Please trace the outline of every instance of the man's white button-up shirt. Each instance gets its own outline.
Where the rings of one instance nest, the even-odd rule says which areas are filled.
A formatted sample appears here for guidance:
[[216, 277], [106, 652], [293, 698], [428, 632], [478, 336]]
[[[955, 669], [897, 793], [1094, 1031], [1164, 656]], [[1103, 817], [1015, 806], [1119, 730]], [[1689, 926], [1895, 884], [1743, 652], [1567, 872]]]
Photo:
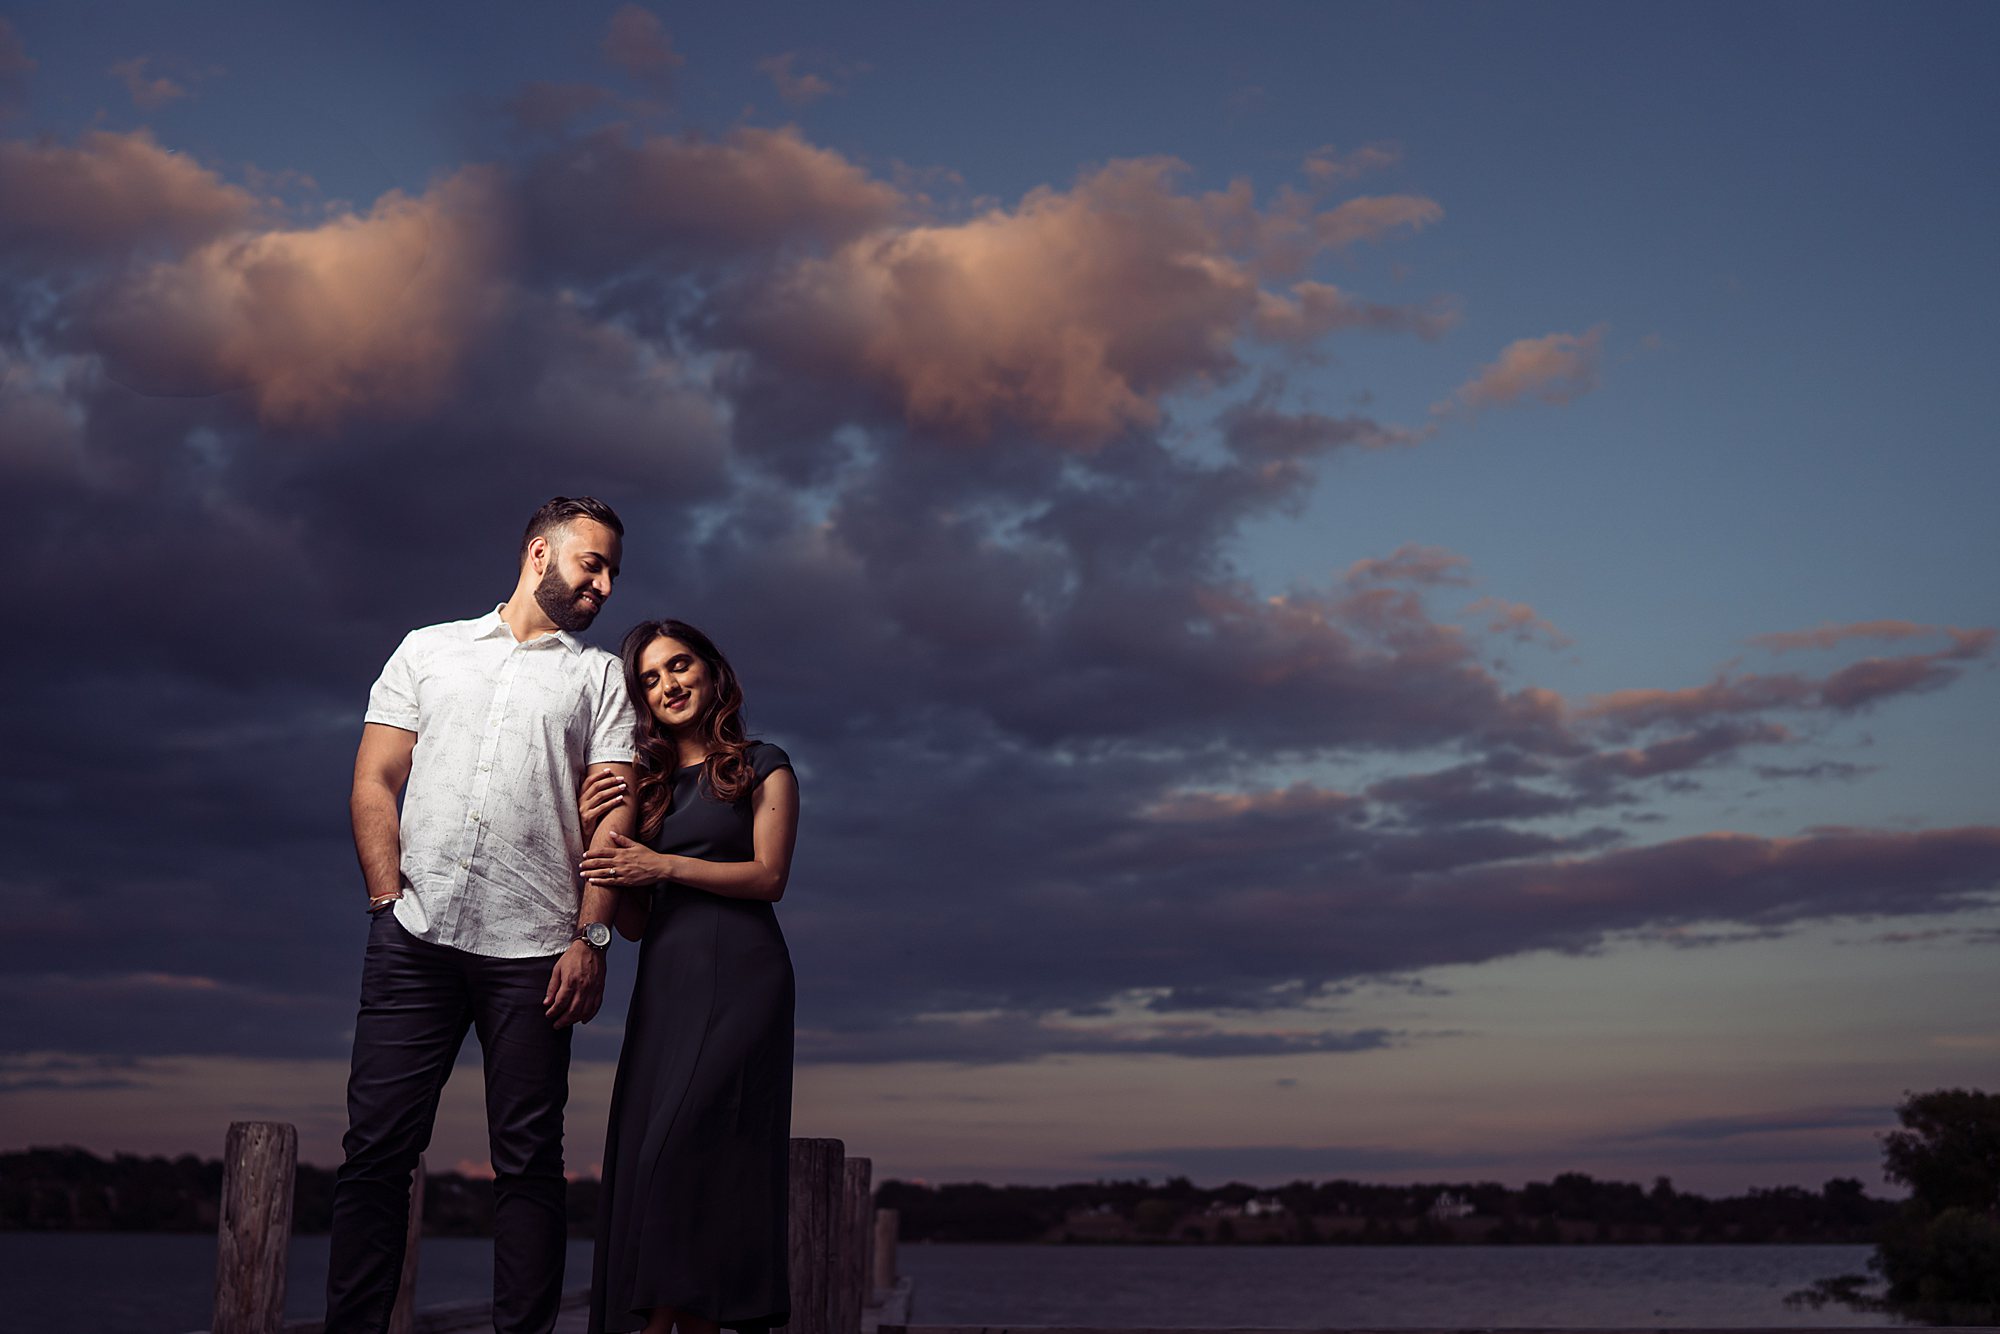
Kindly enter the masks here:
[[524, 957], [562, 953], [574, 935], [581, 885], [577, 870], [584, 848], [576, 800], [588, 765], [633, 760], [636, 719], [617, 658], [559, 631], [520, 642], [496, 610], [480, 618], [425, 627], [406, 635], [370, 691], [366, 720], [416, 733], [412, 764], [400, 811], [402, 897], [392, 908], [402, 926], [419, 939], [490, 957]]

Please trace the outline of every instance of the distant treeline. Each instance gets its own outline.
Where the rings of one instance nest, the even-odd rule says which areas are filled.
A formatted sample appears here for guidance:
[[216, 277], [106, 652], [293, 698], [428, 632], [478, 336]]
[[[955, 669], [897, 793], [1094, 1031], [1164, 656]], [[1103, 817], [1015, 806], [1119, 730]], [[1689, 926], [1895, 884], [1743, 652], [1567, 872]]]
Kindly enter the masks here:
[[1678, 1190], [1663, 1176], [1650, 1187], [1568, 1173], [1516, 1189], [1492, 1182], [1377, 1185], [1349, 1181], [1297, 1182], [1271, 1190], [1238, 1183], [1205, 1190], [1178, 1176], [1156, 1184], [1145, 1180], [1098, 1182], [1049, 1187], [948, 1184], [937, 1187], [893, 1180], [881, 1183], [877, 1203], [900, 1210], [901, 1238], [912, 1241], [1122, 1243], [1432, 1244], [1871, 1242], [1879, 1225], [1897, 1211], [1895, 1202], [1870, 1198], [1857, 1178], [1832, 1179], [1818, 1192], [1787, 1186], [1716, 1199]]
[[[63, 1148], [0, 1154], [0, 1230], [213, 1231], [217, 1225], [223, 1172], [220, 1160], [202, 1160], [191, 1154], [172, 1159], [119, 1154], [107, 1161], [81, 1149]], [[452, 1172], [427, 1174], [424, 1214], [426, 1232], [446, 1236], [484, 1236], [492, 1234], [493, 1192], [489, 1181]], [[302, 1164], [295, 1175], [294, 1232], [322, 1233], [330, 1229], [333, 1171]], [[571, 1235], [592, 1235], [599, 1200], [596, 1179], [573, 1181], [567, 1194]]]
[[[910, 1241], [1125, 1243], [1348, 1244], [1622, 1242], [1870, 1242], [1897, 1205], [1868, 1197], [1859, 1179], [1835, 1178], [1817, 1192], [1787, 1186], [1713, 1200], [1677, 1189], [1663, 1176], [1650, 1188], [1569, 1173], [1514, 1189], [1495, 1183], [1442, 1183], [1393, 1186], [1333, 1181], [1264, 1189], [1239, 1183], [1204, 1190], [1185, 1179], [1105, 1181], [1048, 1187], [882, 1182], [877, 1203], [900, 1210], [900, 1237]], [[210, 1231], [216, 1226], [223, 1177], [219, 1160], [122, 1155], [105, 1160], [79, 1148], [0, 1153], [0, 1230]], [[485, 1179], [444, 1171], [427, 1176], [424, 1225], [433, 1236], [490, 1236], [493, 1192]], [[301, 1164], [295, 1185], [294, 1230], [323, 1233], [329, 1227], [333, 1173], [326, 1169]], [[571, 1235], [591, 1236], [597, 1211], [598, 1182], [572, 1181], [567, 1206]]]

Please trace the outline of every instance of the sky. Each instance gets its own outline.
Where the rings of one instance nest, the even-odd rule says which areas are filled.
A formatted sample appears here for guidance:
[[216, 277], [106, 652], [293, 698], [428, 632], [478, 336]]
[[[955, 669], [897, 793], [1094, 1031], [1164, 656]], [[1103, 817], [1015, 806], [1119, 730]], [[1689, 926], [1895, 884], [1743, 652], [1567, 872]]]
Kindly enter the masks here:
[[[2000, 702], [1996, 634], [2000, 94], [1985, 69], [2000, 13], [1981, 4], [244, 5], [11, 5], [0, 28], [0, 460], [21, 624], [4, 659], [0, 1145], [214, 1156], [231, 1119], [293, 1120], [306, 1161], [336, 1163], [365, 920], [344, 801], [369, 682], [408, 628], [481, 614], [509, 593], [520, 525], [551, 494], [597, 494], [627, 522], [625, 571], [592, 638], [668, 614], [707, 629], [745, 680], [751, 728], [795, 757], [804, 815], [782, 921], [799, 971], [797, 1134], [840, 1136], [882, 1176], [1041, 1183], [1102, 1177], [1527, 1181], [1570, 1170], [1712, 1192], [1880, 1176], [1878, 1138], [1906, 1091], [1992, 1084], [2000, 1050]], [[605, 1010], [577, 1040], [567, 1159], [594, 1170], [634, 955], [616, 945]], [[476, 1043], [468, 1042], [429, 1155], [434, 1168], [485, 1164]]]

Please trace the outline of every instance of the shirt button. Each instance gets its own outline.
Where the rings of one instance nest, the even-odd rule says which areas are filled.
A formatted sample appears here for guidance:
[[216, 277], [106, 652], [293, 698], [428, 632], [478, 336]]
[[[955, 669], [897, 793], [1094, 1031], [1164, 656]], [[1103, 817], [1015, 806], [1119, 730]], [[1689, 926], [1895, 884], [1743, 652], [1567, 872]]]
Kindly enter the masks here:
[[459, 864], [462, 869], [469, 869], [469, 860], [462, 860]]

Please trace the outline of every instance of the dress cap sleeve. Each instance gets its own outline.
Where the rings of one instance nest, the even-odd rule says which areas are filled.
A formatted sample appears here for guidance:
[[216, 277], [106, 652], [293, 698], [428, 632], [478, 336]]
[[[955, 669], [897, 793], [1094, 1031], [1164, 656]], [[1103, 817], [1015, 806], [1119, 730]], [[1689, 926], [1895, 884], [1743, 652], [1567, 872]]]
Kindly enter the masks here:
[[772, 773], [780, 769], [792, 769], [792, 763], [786, 751], [774, 744], [759, 741], [749, 747], [748, 756], [755, 779], [760, 783]]

